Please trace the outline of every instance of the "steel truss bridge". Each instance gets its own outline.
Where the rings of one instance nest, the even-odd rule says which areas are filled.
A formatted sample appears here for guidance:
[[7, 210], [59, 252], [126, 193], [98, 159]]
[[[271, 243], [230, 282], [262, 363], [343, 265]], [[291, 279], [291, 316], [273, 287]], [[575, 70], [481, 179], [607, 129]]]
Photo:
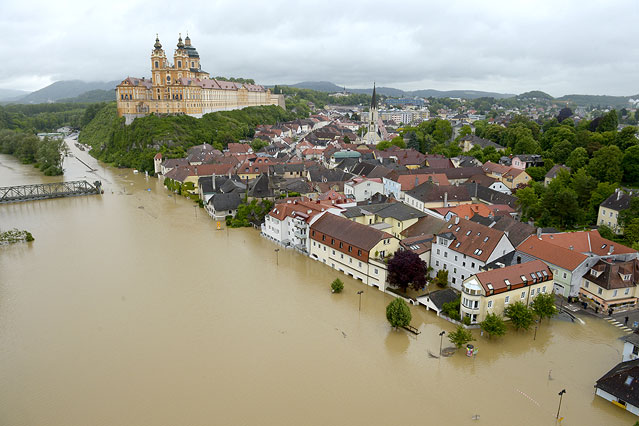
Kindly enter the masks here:
[[6, 203], [55, 198], [86, 195], [94, 195], [101, 194], [101, 181], [96, 181], [92, 184], [86, 181], [70, 181], [66, 182], [61, 182], [42, 184], [22, 185], [18, 186], [0, 187], [0, 203]]

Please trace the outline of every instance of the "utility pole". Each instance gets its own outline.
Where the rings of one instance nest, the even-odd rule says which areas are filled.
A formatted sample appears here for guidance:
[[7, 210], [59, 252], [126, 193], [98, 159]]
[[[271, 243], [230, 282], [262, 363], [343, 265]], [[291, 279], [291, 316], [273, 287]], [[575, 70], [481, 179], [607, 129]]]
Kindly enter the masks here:
[[362, 293], [365, 291], [361, 290], [356, 293], [359, 295], [359, 310], [361, 313], [361, 301]]
[[442, 353], [443, 337], [445, 333], [445, 331], [441, 331], [439, 334], [440, 338], [440, 345], [439, 356], [441, 359]]

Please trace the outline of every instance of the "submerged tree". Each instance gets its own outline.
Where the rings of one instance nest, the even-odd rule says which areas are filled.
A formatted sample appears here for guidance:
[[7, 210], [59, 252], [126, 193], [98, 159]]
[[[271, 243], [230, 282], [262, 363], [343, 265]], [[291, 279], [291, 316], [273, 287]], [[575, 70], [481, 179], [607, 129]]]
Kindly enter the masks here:
[[489, 338], [493, 336], [503, 336], [506, 332], [506, 325], [503, 319], [499, 316], [493, 313], [489, 313], [486, 317], [480, 324], [482, 330], [489, 334]]
[[522, 302], [519, 301], [511, 305], [507, 306], [504, 311], [504, 315], [510, 319], [517, 330], [521, 329], [528, 330], [534, 322], [533, 311]]
[[389, 304], [386, 309], [386, 315], [387, 319], [391, 325], [396, 328], [401, 327], [407, 326], [410, 322], [412, 318], [411, 314], [410, 309], [406, 303], [403, 299], [397, 297], [392, 301]]
[[454, 332], [448, 334], [449, 340], [458, 348], [460, 348], [469, 342], [474, 340], [471, 332], [459, 324], [457, 328]]
[[555, 305], [555, 299], [553, 294], [549, 293], [543, 293], [536, 296], [531, 304], [531, 309], [539, 318], [541, 320], [545, 317], [549, 318], [549, 319], [557, 313], [557, 308]]

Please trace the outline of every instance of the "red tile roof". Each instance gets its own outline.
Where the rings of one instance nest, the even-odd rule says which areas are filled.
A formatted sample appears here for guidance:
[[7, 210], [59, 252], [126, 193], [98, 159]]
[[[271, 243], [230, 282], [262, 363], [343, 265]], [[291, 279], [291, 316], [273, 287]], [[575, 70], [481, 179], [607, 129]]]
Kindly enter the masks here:
[[387, 233], [342, 217], [330, 214], [324, 214], [311, 225], [311, 229], [335, 238], [358, 248], [369, 251], [383, 239], [393, 238], [393, 236]]
[[[475, 275], [485, 292], [488, 294], [492, 291], [495, 293], [501, 293], [513, 288], [518, 288], [540, 282], [552, 281], [553, 275], [549, 267], [542, 260], [533, 260], [533, 261], [479, 273]], [[509, 284], [505, 283], [507, 279]], [[522, 277], [525, 277], [525, 281]]]
[[[541, 236], [542, 240], [567, 249], [571, 248], [575, 251], [582, 253], [592, 253], [596, 255], [603, 256], [611, 254], [624, 254], [635, 253], [638, 251], [618, 243], [609, 240], [602, 237], [597, 230], [584, 231], [559, 233], [544, 234]], [[615, 249], [610, 254], [611, 246]]]
[[397, 178], [397, 182], [401, 185], [401, 190], [404, 191], [412, 190], [414, 187], [419, 185], [431, 179], [435, 184], [440, 185], [448, 185], [450, 184], [445, 174], [411, 174], [409, 175], [401, 175]]
[[486, 262], [489, 258], [504, 235], [504, 232], [458, 217], [452, 217], [438, 235], [452, 234], [454, 238], [448, 249], [450, 249], [481, 261]]
[[540, 239], [535, 235], [531, 235], [518, 246], [517, 250], [565, 269], [570, 271], [574, 270], [585, 261], [589, 257], [576, 250], [571, 250], [549, 242]]

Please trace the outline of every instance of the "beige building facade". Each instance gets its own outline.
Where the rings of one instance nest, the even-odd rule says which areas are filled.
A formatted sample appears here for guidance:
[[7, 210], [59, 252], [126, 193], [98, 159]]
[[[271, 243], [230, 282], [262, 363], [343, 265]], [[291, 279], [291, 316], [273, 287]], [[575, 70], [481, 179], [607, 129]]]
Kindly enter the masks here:
[[471, 325], [482, 322], [488, 314], [495, 314], [502, 317], [507, 306], [520, 301], [529, 306], [537, 295], [552, 292], [553, 276], [551, 271], [545, 263], [539, 260], [525, 263], [475, 274], [463, 281], [462, 288], [462, 299], [460, 307], [460, 316], [470, 318]]

